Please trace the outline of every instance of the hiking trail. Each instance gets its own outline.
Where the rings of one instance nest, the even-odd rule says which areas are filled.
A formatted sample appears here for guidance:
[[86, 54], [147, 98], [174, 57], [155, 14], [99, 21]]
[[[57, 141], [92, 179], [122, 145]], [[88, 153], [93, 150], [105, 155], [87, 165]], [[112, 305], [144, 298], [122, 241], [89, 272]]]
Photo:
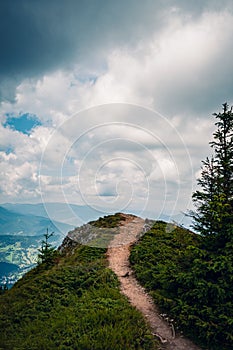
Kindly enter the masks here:
[[109, 262], [109, 266], [116, 274], [120, 282], [120, 287], [121, 293], [125, 295], [133, 306], [137, 308], [143, 315], [150, 327], [153, 335], [161, 342], [161, 349], [174, 350], [202, 350], [189, 340], [179, 334], [175, 334], [174, 327], [169, 325], [160, 315], [158, 310], [155, 305], [152, 298], [138, 282], [134, 276], [129, 264], [130, 246], [138, 240], [143, 230], [146, 221], [136, 216], [122, 214], [125, 220], [120, 227], [119, 234], [116, 234], [109, 246], [107, 252], [107, 257]]

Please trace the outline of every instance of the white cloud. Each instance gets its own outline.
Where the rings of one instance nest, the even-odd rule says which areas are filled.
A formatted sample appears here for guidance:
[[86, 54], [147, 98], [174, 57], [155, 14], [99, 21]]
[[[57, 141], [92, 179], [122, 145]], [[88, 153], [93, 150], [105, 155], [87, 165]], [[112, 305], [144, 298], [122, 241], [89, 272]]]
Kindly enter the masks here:
[[[130, 199], [132, 208], [142, 208], [149, 197], [150, 203], [156, 202], [157, 208], [166, 198], [170, 212], [176, 206], [184, 211], [190, 197], [195, 178], [194, 174], [200, 166], [200, 160], [205, 157], [213, 128], [213, 121], [209, 117], [214, 108], [222, 102], [223, 92], [227, 93], [224, 98], [232, 98], [231, 82], [228, 78], [232, 72], [232, 60], [226, 55], [226, 51], [232, 48], [233, 21], [232, 14], [223, 13], [206, 13], [202, 16], [185, 22], [173, 13], [173, 17], [169, 18], [167, 27], [149, 38], [145, 37], [134, 47], [117, 47], [106, 59], [107, 65], [104, 71], [88, 71], [84, 74], [79, 66], [69, 71], [60, 70], [36, 80], [25, 80], [18, 86], [15, 105], [5, 101], [1, 105], [1, 113], [3, 117], [8, 112], [18, 113], [29, 112], [37, 115], [43, 124], [32, 131], [29, 136], [9, 129], [0, 125], [1, 145], [1, 190], [3, 194], [3, 200], [17, 200], [19, 195], [26, 200], [39, 195], [40, 189], [45, 199], [78, 202], [85, 200], [96, 205], [107, 205], [103, 200], [112, 194], [113, 205], [125, 206]], [[116, 102], [122, 104], [98, 106], [83, 112], [85, 108]], [[167, 118], [155, 113], [152, 109], [159, 109]], [[213, 99], [219, 92], [219, 98]], [[39, 162], [43, 154], [41, 167]], [[38, 187], [39, 177], [41, 188]]]

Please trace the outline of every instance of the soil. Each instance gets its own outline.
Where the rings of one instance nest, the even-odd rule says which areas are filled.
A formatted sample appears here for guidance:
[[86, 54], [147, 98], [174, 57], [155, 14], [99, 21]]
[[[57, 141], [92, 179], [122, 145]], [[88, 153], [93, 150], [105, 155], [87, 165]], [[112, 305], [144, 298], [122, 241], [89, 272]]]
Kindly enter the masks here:
[[189, 340], [185, 338], [181, 335], [176, 333], [172, 323], [168, 324], [161, 316], [152, 299], [152, 298], [138, 282], [135, 277], [129, 263], [130, 246], [136, 242], [142, 233], [145, 222], [143, 219], [129, 215], [124, 215], [125, 219], [124, 224], [120, 227], [120, 231], [113, 239], [107, 251], [107, 257], [109, 262], [109, 266], [115, 273], [117, 275], [120, 282], [121, 289], [121, 293], [127, 297], [132, 305], [136, 307], [143, 315], [150, 327], [153, 335], [160, 341], [161, 349], [174, 350], [202, 350]]

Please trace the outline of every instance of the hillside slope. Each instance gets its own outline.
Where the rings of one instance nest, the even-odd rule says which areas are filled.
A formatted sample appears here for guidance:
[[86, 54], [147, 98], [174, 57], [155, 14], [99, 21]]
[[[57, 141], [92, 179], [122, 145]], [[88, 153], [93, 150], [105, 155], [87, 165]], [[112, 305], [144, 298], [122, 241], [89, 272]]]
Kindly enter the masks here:
[[233, 261], [231, 248], [217, 257], [203, 249], [201, 245], [201, 237], [185, 229], [163, 222], [148, 221], [131, 215], [117, 214], [100, 219], [73, 231], [65, 238], [51, 265], [42, 264], [28, 273], [10, 290], [0, 297], [0, 324], [2, 335], [0, 342], [0, 349], [46, 349], [77, 349], [94, 350], [160, 349], [173, 350], [200, 349], [182, 335], [182, 331], [196, 343], [208, 350], [232, 350], [232, 301], [233, 291], [232, 282]]
[[154, 226], [134, 245], [130, 257], [131, 266], [138, 280], [148, 291], [168, 322], [173, 326], [176, 331], [182, 330], [188, 336], [206, 349], [217, 350], [232, 349], [233, 339], [233, 302], [233, 259], [232, 252], [233, 244], [229, 244], [224, 251], [212, 252], [202, 246], [202, 237], [182, 228], [163, 222], [156, 222]]
[[26, 349], [63, 349], [93, 350], [126, 349], [159, 349], [158, 343], [152, 336], [142, 316], [128, 301], [120, 292], [117, 277], [108, 267], [106, 256], [106, 249], [84, 246], [66, 237], [52, 266], [41, 265], [27, 273], [11, 290], [3, 294], [0, 298], [0, 324], [1, 330], [0, 349]]

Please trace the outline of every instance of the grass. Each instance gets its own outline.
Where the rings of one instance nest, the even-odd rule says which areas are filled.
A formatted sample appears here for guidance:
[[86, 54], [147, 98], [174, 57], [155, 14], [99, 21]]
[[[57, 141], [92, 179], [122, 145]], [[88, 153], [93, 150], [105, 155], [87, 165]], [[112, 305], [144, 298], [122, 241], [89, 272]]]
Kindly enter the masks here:
[[124, 222], [126, 219], [125, 215], [121, 213], [115, 213], [117, 214], [101, 217], [95, 221], [91, 221], [89, 224], [99, 229], [99, 230], [96, 231], [97, 235], [94, 239], [90, 240], [87, 244], [94, 247], [108, 247], [114, 236], [114, 235], [119, 233], [120, 227]]
[[47, 267], [43, 264], [32, 270], [17, 282], [15, 286], [0, 297], [0, 326], [1, 330], [0, 349], [9, 350], [22, 350], [55, 349], [64, 350], [68, 349], [87, 350], [94, 350], [157, 349], [157, 344], [153, 338], [140, 313], [130, 305], [126, 298], [120, 294], [118, 279], [113, 272], [106, 267], [105, 249], [77, 245], [75, 249], [62, 256], [57, 256], [55, 265]]
[[89, 223], [96, 227], [101, 228], [112, 228], [119, 227], [123, 221], [124, 222], [126, 220], [125, 216], [120, 213], [115, 213], [117, 214], [100, 217], [97, 221], [92, 221]]
[[150, 231], [146, 233], [132, 249], [130, 258], [131, 264], [140, 283], [147, 289], [162, 312], [166, 313], [175, 320], [176, 327], [183, 330], [185, 334], [195, 342], [211, 350], [232, 349], [233, 339], [232, 329], [233, 323], [233, 268], [232, 245], [230, 245], [224, 253], [214, 254], [202, 248], [202, 237], [176, 226], [168, 228], [167, 224], [163, 222], [157, 222]]

